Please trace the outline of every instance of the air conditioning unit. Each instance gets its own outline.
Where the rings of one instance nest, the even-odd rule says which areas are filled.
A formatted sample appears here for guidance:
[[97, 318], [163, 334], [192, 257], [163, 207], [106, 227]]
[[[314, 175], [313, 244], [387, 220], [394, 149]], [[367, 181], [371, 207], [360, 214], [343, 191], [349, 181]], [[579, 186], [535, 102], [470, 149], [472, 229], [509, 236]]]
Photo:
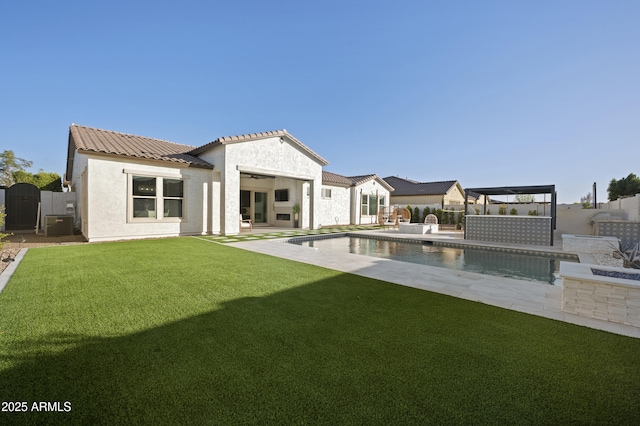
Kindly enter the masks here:
[[72, 215], [46, 215], [45, 218], [44, 225], [45, 237], [52, 236], [73, 235], [74, 227], [73, 229], [73, 224], [74, 220]]

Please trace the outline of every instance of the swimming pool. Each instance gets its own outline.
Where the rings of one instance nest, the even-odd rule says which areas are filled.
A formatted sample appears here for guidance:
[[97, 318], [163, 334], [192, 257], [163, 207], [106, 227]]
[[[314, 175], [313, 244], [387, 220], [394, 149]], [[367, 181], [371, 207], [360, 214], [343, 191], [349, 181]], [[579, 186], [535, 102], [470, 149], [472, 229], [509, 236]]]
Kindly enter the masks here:
[[295, 238], [288, 241], [290, 243], [316, 248], [320, 250], [329, 250], [383, 258], [425, 265], [479, 273], [496, 276], [513, 278], [544, 283], [553, 285], [560, 279], [558, 275], [560, 261], [578, 262], [576, 257], [542, 253], [522, 252], [509, 252], [486, 249], [466, 247], [450, 247], [435, 245], [428, 241], [420, 242], [412, 242], [351, 236], [343, 236], [331, 238], [314, 239], [306, 238]]

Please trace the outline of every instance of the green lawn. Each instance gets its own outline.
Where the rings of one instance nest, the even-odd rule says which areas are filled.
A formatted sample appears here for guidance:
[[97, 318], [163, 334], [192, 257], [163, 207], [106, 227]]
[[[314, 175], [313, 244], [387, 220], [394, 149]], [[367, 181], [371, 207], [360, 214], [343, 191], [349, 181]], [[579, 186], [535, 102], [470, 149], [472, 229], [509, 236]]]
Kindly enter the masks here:
[[192, 238], [154, 240], [31, 249], [0, 297], [0, 401], [51, 402], [71, 402], [71, 412], [0, 413], [0, 424], [25, 422], [81, 424], [385, 424], [640, 424], [640, 340], [616, 335], [414, 289], [249, 252]]

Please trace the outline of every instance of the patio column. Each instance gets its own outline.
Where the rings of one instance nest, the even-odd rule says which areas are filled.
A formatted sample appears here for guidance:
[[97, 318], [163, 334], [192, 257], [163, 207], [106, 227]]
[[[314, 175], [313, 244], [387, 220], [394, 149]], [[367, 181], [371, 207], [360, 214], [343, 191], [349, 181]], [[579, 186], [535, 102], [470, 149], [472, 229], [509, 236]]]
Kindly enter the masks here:
[[309, 192], [310, 196], [309, 199], [309, 229], [313, 230], [317, 228], [316, 217], [315, 213], [316, 203], [316, 193], [317, 185], [315, 184], [315, 180], [309, 180]]
[[224, 180], [222, 183], [222, 204], [223, 206], [221, 214], [223, 218], [221, 227], [224, 235], [234, 235], [240, 233], [240, 222], [239, 218], [240, 210], [239, 200], [240, 196], [240, 172], [235, 168], [231, 168], [231, 170], [227, 169], [223, 174]]

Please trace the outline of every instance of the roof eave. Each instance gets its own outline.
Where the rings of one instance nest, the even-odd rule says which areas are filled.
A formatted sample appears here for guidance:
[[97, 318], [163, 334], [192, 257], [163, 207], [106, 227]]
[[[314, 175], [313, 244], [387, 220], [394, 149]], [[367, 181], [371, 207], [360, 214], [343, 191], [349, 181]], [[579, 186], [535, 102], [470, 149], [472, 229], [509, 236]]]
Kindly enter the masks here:
[[209, 165], [193, 163], [182, 162], [167, 160], [155, 159], [143, 157], [97, 151], [82, 149], [76, 149], [77, 152], [86, 155], [90, 155], [94, 156], [116, 158], [120, 159], [125, 158], [131, 159], [133, 160], [165, 165], [171, 165], [182, 168], [199, 168], [213, 170], [214, 166], [209, 164]]

